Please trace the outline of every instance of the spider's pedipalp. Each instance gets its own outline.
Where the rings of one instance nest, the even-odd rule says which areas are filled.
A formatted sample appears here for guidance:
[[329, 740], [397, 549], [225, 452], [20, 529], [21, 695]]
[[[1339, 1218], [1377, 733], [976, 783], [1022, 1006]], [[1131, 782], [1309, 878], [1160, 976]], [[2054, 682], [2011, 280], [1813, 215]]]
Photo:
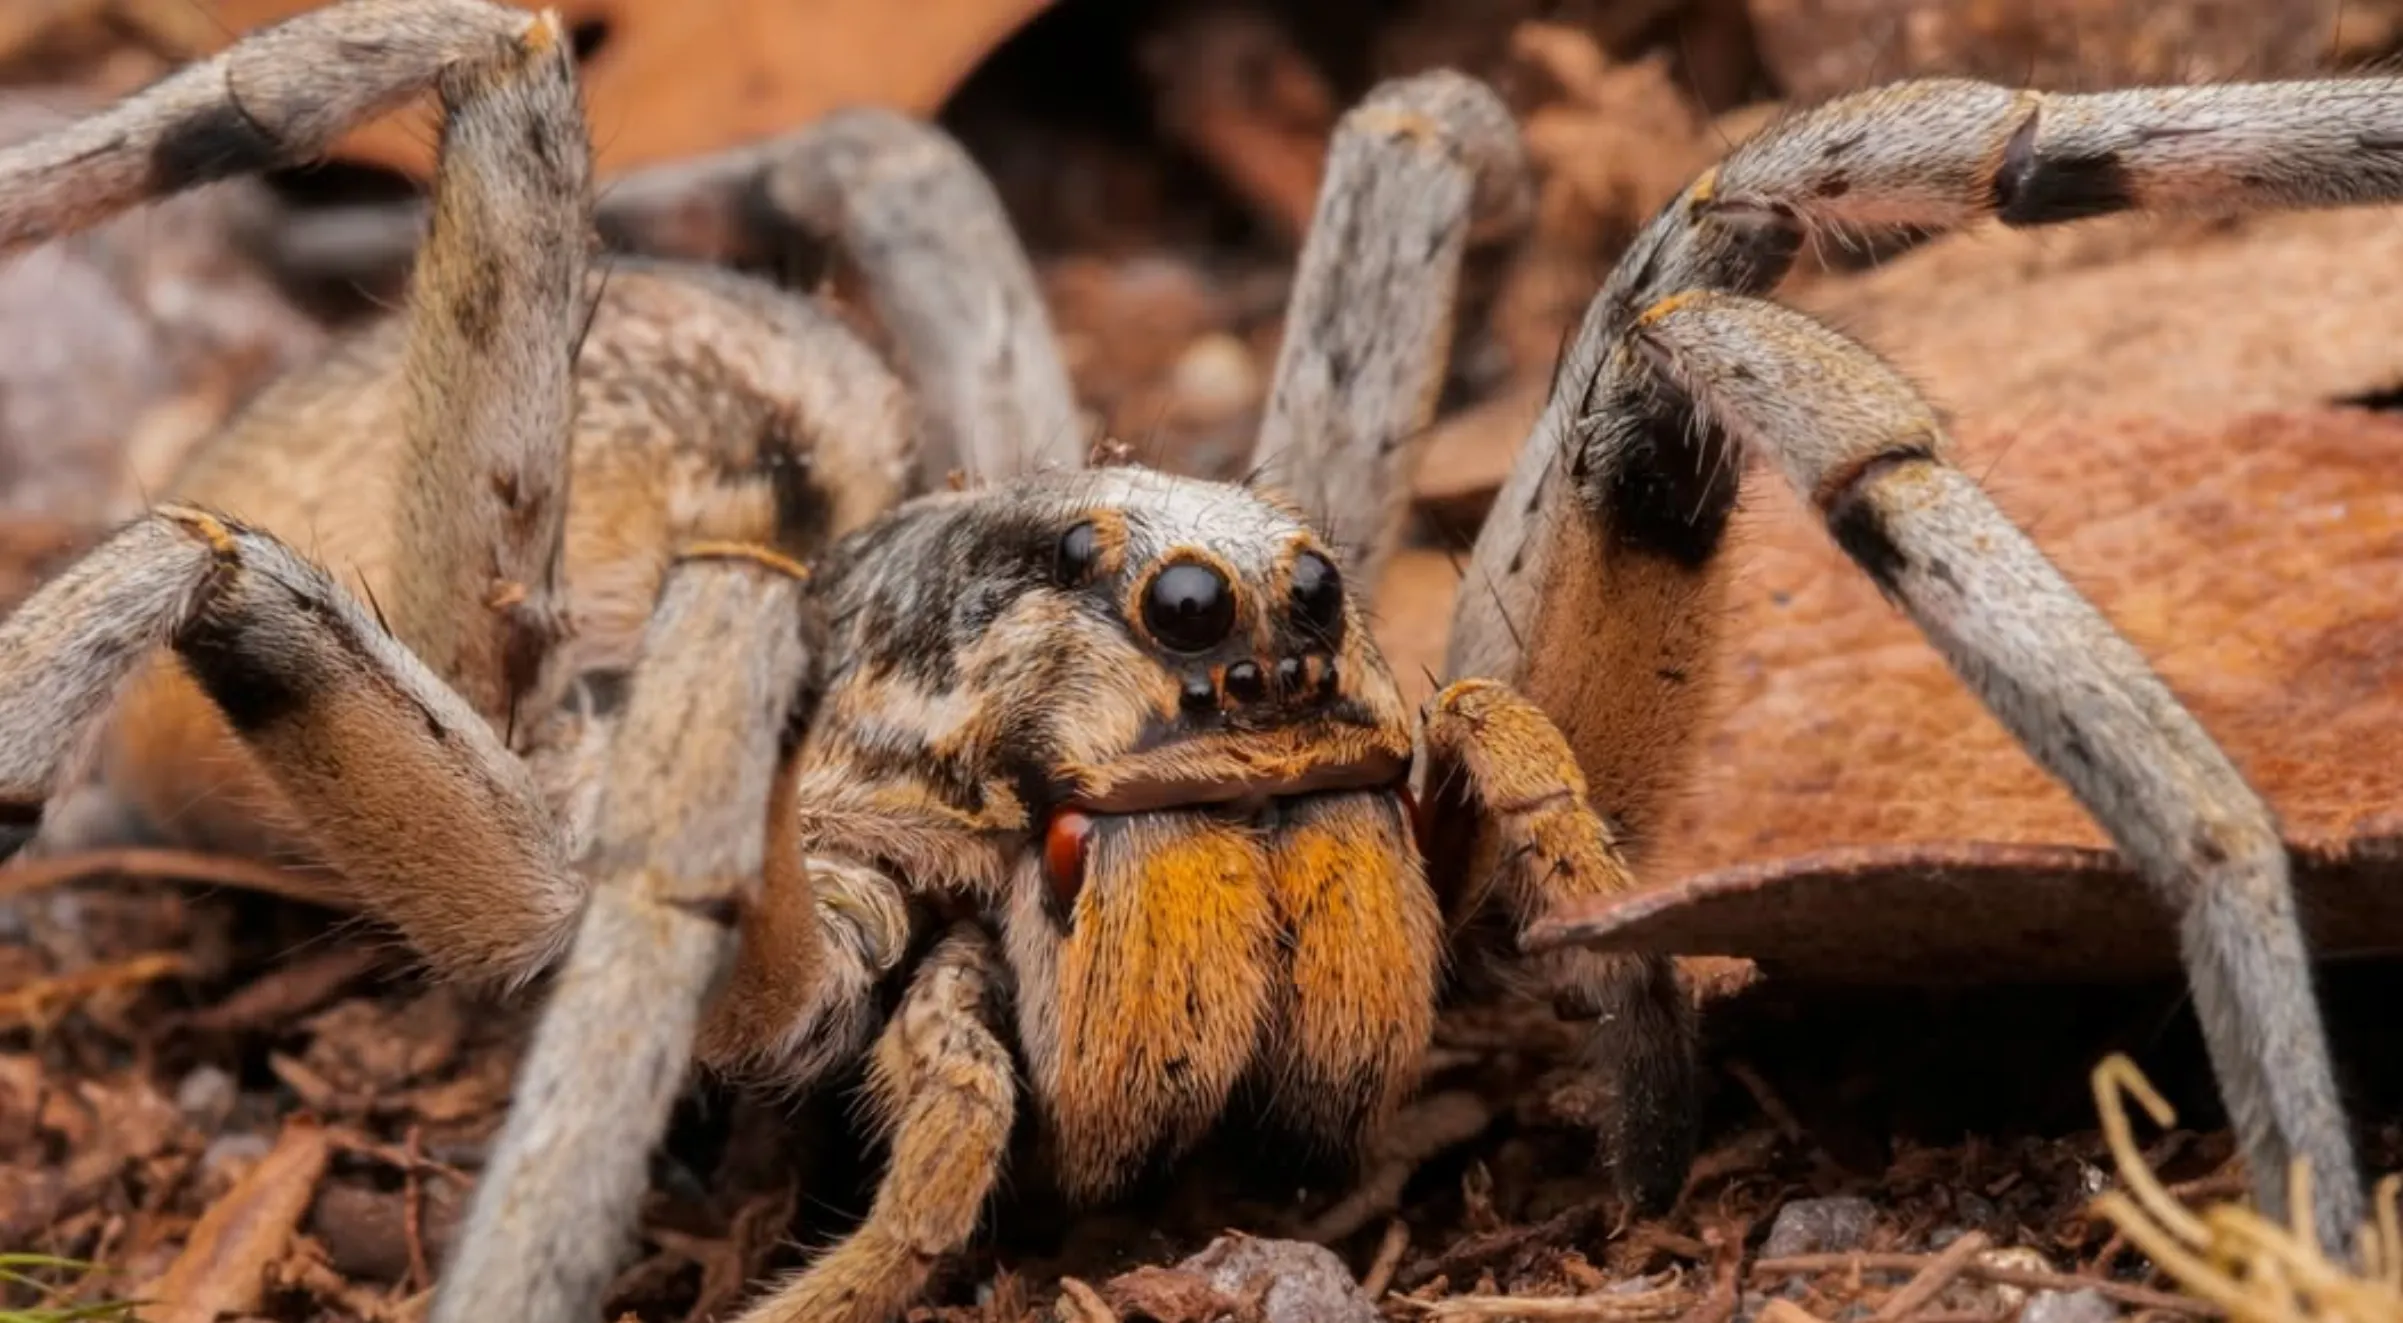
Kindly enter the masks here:
[[2364, 1208], [2358, 1172], [2336, 1086], [2282, 844], [2270, 809], [2137, 652], [1964, 473], [1945, 461], [1935, 415], [1908, 385], [1869, 351], [1799, 313], [1740, 295], [1700, 292], [1667, 300], [1637, 317], [1630, 343], [1671, 383], [1737, 437], [1775, 461], [1848, 554], [1916, 624], [1989, 709], [2040, 764], [2066, 784], [2179, 917], [2183, 956], [2209, 1051], [2263, 1210], [2284, 1221], [2291, 1159], [2309, 1163], [2320, 1244], [2349, 1245]]
[[[1562, 734], [1535, 704], [1496, 681], [1455, 681], [1428, 701], [1423, 731], [1422, 795], [1432, 808], [1430, 846], [1450, 928], [1462, 932], [1490, 905], [1513, 941], [1544, 915], [1567, 905], [1632, 891], [1637, 885], [1608, 826], [1588, 804], [1588, 784]], [[1682, 1190], [1699, 1132], [1699, 1033], [1693, 1006], [1670, 959], [1563, 948], [1524, 958], [1513, 949], [1482, 952], [1471, 977], [1494, 977], [1545, 999], [1564, 1020], [1591, 1025], [1581, 1064], [1601, 1082], [1600, 1147], [1620, 1193], [1633, 1207], [1666, 1208]]]
[[1462, 262], [1473, 236], [1515, 222], [1527, 208], [1528, 172], [1517, 127], [1498, 98], [1483, 85], [1451, 72], [1433, 72], [1383, 85], [1343, 118], [1335, 134], [1315, 214], [1300, 260], [1252, 468], [1264, 483], [1294, 497], [1344, 560], [1354, 584], [1374, 585], [1384, 556], [1401, 534], [1410, 488], [1449, 359]]
[[650, 622], [603, 776], [600, 831], [579, 865], [595, 886], [517, 1081], [512, 1107], [432, 1305], [433, 1323], [476, 1318], [570, 1319], [592, 1317], [620, 1260], [657, 1141], [688, 1068], [706, 1000], [722, 985], [763, 876], [773, 781], [805, 662], [796, 574], [773, 554], [713, 554], [685, 559], [671, 571]]
[[943, 938], [917, 968], [869, 1063], [868, 1096], [876, 1123], [890, 1138], [888, 1162], [867, 1218], [838, 1245], [737, 1315], [737, 1323], [874, 1323], [898, 1317], [921, 1293], [935, 1268], [968, 1242], [1001, 1170], [1017, 1108], [1015, 1066], [996, 1029], [1004, 973], [990, 936], [964, 924]]
[[565, 46], [557, 20], [477, 0], [358, 0], [305, 13], [254, 32], [213, 58], [187, 66], [142, 91], [60, 130], [0, 151], [0, 255], [84, 229], [150, 199], [229, 177], [312, 160], [349, 128], [397, 107], [422, 91], [447, 67], [491, 59], [517, 47]]

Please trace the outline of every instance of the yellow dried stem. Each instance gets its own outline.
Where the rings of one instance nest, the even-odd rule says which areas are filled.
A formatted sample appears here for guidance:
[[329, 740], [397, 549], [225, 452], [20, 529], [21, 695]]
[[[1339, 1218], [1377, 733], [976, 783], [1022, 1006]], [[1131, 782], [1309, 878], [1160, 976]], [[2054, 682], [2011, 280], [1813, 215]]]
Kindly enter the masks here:
[[2096, 1067], [2091, 1080], [2104, 1133], [2125, 1189], [2101, 1194], [2093, 1207], [2191, 1295], [2224, 1309], [2233, 1323], [2395, 1323], [2403, 1318], [2403, 1214], [2397, 1211], [2403, 1176], [2380, 1180], [2373, 1195], [2374, 1222], [2360, 1229], [2361, 1272], [2326, 1257], [2308, 1220], [2311, 1174], [2299, 1163], [2289, 1172], [2290, 1206], [2296, 1210], [2291, 1225], [2281, 1226], [2241, 1203], [2222, 1203], [2198, 1214], [2178, 1203], [2147, 1165], [2134, 1139], [2125, 1100], [2132, 1095], [2162, 1127], [2174, 1123], [2174, 1113], [2128, 1058], [2116, 1054]]

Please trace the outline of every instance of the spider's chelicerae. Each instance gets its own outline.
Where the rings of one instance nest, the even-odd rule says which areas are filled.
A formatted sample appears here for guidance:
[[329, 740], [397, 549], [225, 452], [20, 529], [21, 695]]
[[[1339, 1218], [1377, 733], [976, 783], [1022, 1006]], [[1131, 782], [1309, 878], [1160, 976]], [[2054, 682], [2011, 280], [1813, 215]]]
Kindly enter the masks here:
[[[585, 1319], [597, 1307], [687, 1060], [803, 1088], [857, 1068], [889, 1149], [874, 1205], [855, 1232], [751, 1307], [750, 1320], [890, 1319], [970, 1235], [1012, 1152], [1076, 1197], [1102, 1198], [1243, 1104], [1334, 1146], [1358, 1145], [1409, 1093], [1441, 998], [1532, 994], [1589, 1026], [1606, 1169], [1635, 1204], [1675, 1197], [1693, 1145], [1693, 1015], [1666, 958], [1517, 950], [1517, 935], [1558, 903], [1626, 888], [1690, 754], [1717, 641], [1741, 451], [1771, 460], [2040, 762], [2068, 783], [2178, 913], [2201, 1022], [2263, 1206], [2283, 1210], [2290, 1159], [2309, 1161], [2322, 1240], [2349, 1236], [2362, 1202], [2272, 816], [2143, 661], [1955, 467], [1929, 409], [1870, 352], [1764, 298], [1814, 234], [1997, 218], [2028, 226], [2123, 210], [2335, 205], [2403, 195], [2403, 83], [2381, 78], [2057, 96], [1957, 81], [1882, 87], [1787, 118], [1733, 153], [1660, 213], [1597, 296], [1467, 570], [1445, 689], [1411, 714], [1362, 622], [1446, 359], [1457, 273], [1470, 233], [1520, 204], [1524, 170], [1510, 118], [1482, 87], [1441, 73], [1388, 84], [1344, 120], [1300, 271], [1250, 486], [1123, 468], [1080, 471], [1086, 442], [1030, 271], [982, 178], [938, 132], [887, 114], [854, 113], [731, 157], [627, 179], [596, 206], [571, 57], [555, 19], [467, 0], [354, 0], [263, 31], [75, 126], [0, 154], [0, 253], [60, 235], [179, 188], [315, 156], [341, 131], [432, 85], [445, 110], [431, 221], [404, 312], [264, 394], [188, 463], [167, 503], [116, 533], [0, 625], [0, 807], [31, 854], [160, 837], [292, 864], [296, 885], [389, 922], [442, 974], [550, 989], [516, 1103], [444, 1272], [435, 1318]], [[902, 378], [812, 299], [690, 260], [595, 260], [595, 231], [636, 249], [699, 218], [834, 234], [862, 273]]]

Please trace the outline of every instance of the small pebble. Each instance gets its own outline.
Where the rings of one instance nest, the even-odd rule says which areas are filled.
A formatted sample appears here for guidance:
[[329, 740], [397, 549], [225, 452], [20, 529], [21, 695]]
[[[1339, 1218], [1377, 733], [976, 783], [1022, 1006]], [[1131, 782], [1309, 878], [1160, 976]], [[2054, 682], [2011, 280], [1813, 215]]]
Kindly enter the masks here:
[[231, 1111], [238, 1097], [237, 1083], [230, 1073], [213, 1065], [201, 1065], [188, 1072], [178, 1084], [175, 1101], [178, 1110], [189, 1123], [204, 1129], [215, 1129]]
[[2089, 1288], [2069, 1292], [2051, 1290], [2039, 1291], [2029, 1297], [2019, 1317], [2020, 1323], [2113, 1323], [2122, 1316], [2119, 1308], [2101, 1294]]
[[1379, 1312], [1363, 1293], [1341, 1258], [1325, 1246], [1306, 1242], [1223, 1235], [1177, 1268], [1205, 1278], [1219, 1292], [1238, 1299], [1247, 1298], [1264, 1281], [1270, 1283], [1262, 1306], [1261, 1323], [1378, 1323]]
[[1841, 1253], [1861, 1248], [1874, 1224], [1877, 1210], [1868, 1200], [1853, 1195], [1792, 1201], [1779, 1209], [1761, 1253], [1764, 1258], [1816, 1253]]
[[[1985, 1264], [2031, 1272], [2054, 1272], [2054, 1265], [2035, 1249], [2023, 1246], [1987, 1250], [1978, 1257]], [[2003, 1283], [1995, 1283], [1988, 1290], [2003, 1309], [2017, 1309], [2030, 1295], [2026, 1288]]]
[[203, 1174], [212, 1179], [222, 1179], [228, 1186], [264, 1158], [273, 1146], [268, 1136], [251, 1133], [233, 1133], [220, 1136], [211, 1142], [203, 1152], [201, 1163]]

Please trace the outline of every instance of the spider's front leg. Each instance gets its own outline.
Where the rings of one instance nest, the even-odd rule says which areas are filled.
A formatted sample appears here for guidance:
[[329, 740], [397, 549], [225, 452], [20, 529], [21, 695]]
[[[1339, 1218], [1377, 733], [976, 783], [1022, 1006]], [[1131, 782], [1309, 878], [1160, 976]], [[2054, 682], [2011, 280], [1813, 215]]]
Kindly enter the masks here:
[[648, 1161], [691, 1062], [706, 1003], [733, 968], [738, 929], [761, 960], [798, 963], [806, 980], [816, 943], [775, 946], [792, 935], [754, 921], [777, 910], [759, 904], [770, 842], [771, 790], [804, 678], [799, 569], [770, 551], [721, 544], [692, 548], [670, 574], [650, 621], [603, 771], [598, 833], [578, 865], [595, 885], [518, 1079], [513, 1105], [437, 1293], [431, 1317], [438, 1322], [486, 1317], [561, 1320], [591, 1317], [621, 1258], [629, 1222], [648, 1183]]
[[[1669, 960], [1564, 947], [1522, 960], [1518, 942], [1534, 923], [1562, 907], [1625, 893], [1636, 885], [1612, 831], [1590, 805], [1588, 784], [1567, 741], [1540, 708], [1497, 680], [1473, 679], [1452, 683], [1428, 700], [1422, 730], [1421, 792], [1427, 807], [1430, 874], [1444, 892], [1448, 925], [1475, 965], [1466, 973], [1495, 978], [1506, 988], [1545, 999], [1564, 1021], [1593, 1025], [1583, 1062], [1603, 1085], [1602, 1150], [1621, 1196], [1639, 1209], [1665, 1208], [1682, 1189], [1696, 1139], [1697, 1035], [1693, 1005]], [[1501, 931], [1488, 932], [1481, 919], [1499, 918]]]

